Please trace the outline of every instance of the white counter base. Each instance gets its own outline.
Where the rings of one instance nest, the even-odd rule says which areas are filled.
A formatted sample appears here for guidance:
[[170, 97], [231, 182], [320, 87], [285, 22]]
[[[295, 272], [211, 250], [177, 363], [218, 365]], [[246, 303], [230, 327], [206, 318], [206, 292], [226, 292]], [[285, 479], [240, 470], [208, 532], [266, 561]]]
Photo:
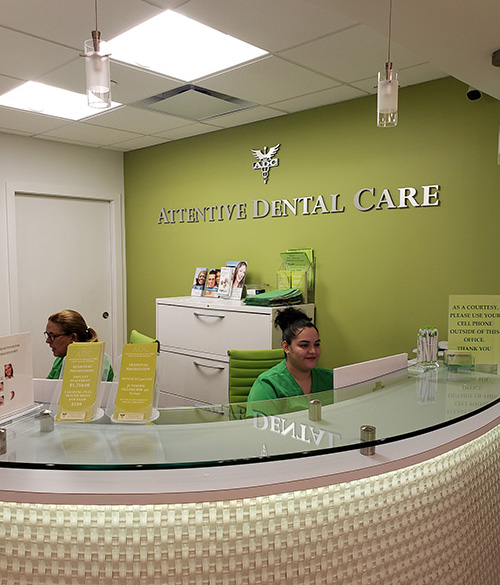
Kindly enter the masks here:
[[[434, 449], [421, 449], [420, 462], [411, 463], [411, 458], [401, 458], [395, 470], [383, 471], [387, 449], [396, 445], [379, 447], [375, 458], [352, 454], [352, 470], [338, 471], [337, 480], [361, 473], [354, 462], [361, 456], [367, 465], [362, 478], [330, 484], [336, 472], [325, 468], [329, 455], [293, 461], [295, 480], [287, 473], [277, 482], [280, 465], [259, 463], [260, 471], [267, 468], [275, 482], [266, 481], [266, 495], [249, 496], [249, 477], [243, 477], [240, 487], [233, 468], [183, 470], [198, 475], [199, 485], [190, 476], [191, 489], [187, 494], [179, 492], [181, 486], [168, 471], [80, 472], [95, 481], [93, 488], [72, 472], [57, 471], [33, 472], [31, 483], [42, 503], [4, 502], [0, 507], [0, 581], [10, 585], [139, 584], [158, 585], [253, 584], [340, 585], [498, 585], [500, 572], [500, 489], [500, 425], [492, 419], [447, 443], [442, 453], [435, 456]], [[120, 505], [120, 494], [137, 490], [139, 484], [124, 485], [119, 493], [110, 493], [105, 476], [118, 477], [124, 473], [141, 480], [141, 500], [151, 497], [151, 503]], [[44, 480], [39, 474], [59, 475], [58, 494], [44, 492]], [[98, 491], [106, 491], [110, 502], [91, 505], [76, 502], [91, 502]], [[165, 483], [162, 490], [147, 481], [156, 473]], [[47, 503], [53, 496], [60, 499], [64, 491], [73, 503]], [[255, 472], [254, 483], [262, 488], [262, 473]], [[3, 497], [9, 498], [8, 484], [2, 480]], [[231, 491], [227, 489], [228, 474], [233, 476]], [[17, 475], [11, 479], [18, 485], [25, 482]]]

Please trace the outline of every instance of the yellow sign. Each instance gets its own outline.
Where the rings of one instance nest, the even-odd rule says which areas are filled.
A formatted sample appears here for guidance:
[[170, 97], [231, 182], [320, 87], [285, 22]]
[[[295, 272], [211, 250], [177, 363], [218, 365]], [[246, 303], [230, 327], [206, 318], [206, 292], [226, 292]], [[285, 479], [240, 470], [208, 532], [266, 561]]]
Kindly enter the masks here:
[[157, 343], [147, 343], [143, 344], [124, 344], [119, 381], [114, 410], [113, 420], [117, 422], [147, 422], [152, 416], [157, 349]]
[[95, 416], [97, 409], [98, 390], [101, 379], [104, 353], [104, 342], [82, 343], [77, 342], [69, 345], [65, 361], [63, 380], [56, 421], [88, 422]]
[[450, 295], [449, 299], [448, 340], [448, 350], [456, 350], [469, 353], [474, 356], [475, 363], [484, 364], [500, 364], [500, 295]]

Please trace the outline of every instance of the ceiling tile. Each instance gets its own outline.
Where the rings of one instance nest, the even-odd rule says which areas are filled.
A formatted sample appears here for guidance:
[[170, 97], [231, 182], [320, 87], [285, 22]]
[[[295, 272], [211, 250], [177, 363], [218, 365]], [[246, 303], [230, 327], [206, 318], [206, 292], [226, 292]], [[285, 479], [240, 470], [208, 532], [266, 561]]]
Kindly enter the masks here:
[[228, 114], [211, 119], [211, 123], [219, 126], [222, 128], [227, 128], [250, 123], [283, 115], [287, 113], [278, 109], [261, 106], [250, 108], [237, 112]]
[[26, 80], [35, 80], [42, 75], [56, 68], [61, 66], [75, 58], [77, 54], [74, 50], [63, 47], [20, 33], [2, 28], [0, 36], [1, 72], [4, 75]]
[[352, 19], [325, 8], [319, 9], [303, 0], [234, 0], [214, 0], [210, 2], [203, 0], [192, 0], [179, 7], [176, 11], [217, 29], [268, 51], [274, 52], [295, 46], [356, 24]]
[[[91, 31], [95, 29], [95, 4], [90, 0], [1, 0], [0, 25], [63, 45], [81, 50], [85, 40], [91, 37]], [[143, 2], [136, 0], [106, 0], [98, 3], [98, 25], [104, 41], [110, 39], [141, 22], [148, 19], [161, 12], [159, 8], [148, 2]]]
[[67, 124], [67, 121], [60, 118], [56, 118], [49, 116], [14, 109], [5, 107], [0, 107], [0, 126], [5, 129], [19, 130], [34, 135], [42, 132], [46, 132], [58, 128]]
[[23, 83], [25, 83], [21, 80], [17, 79], [0, 75], [0, 96], [14, 89]]
[[328, 88], [338, 84], [335, 81], [302, 68], [277, 57], [269, 57], [250, 64], [212, 77], [202, 81], [198, 85], [263, 105], [267, 105], [288, 98], [296, 97], [310, 92]]
[[138, 136], [132, 133], [108, 128], [104, 128], [80, 122], [75, 122], [49, 132], [44, 132], [44, 136], [48, 137], [79, 141], [84, 142], [88, 144], [101, 145], [113, 144], [124, 140], [136, 138]]
[[436, 67], [428, 63], [424, 63], [415, 66], [403, 69], [399, 73], [399, 79], [400, 87], [404, 87], [409, 85], [413, 85], [448, 76]]
[[289, 112], [295, 112], [341, 102], [366, 96], [366, 92], [350, 86], [345, 85], [341, 85], [336, 87], [292, 99], [286, 100], [272, 104], [273, 105]]
[[53, 141], [78, 146], [83, 146], [91, 148], [100, 148], [104, 146], [107, 148], [108, 145], [102, 145], [98, 143], [91, 142], [87, 142], [83, 140], [79, 139], [74, 139], [57, 136], [52, 136], [48, 134], [40, 134], [34, 137], [36, 139]]
[[155, 137], [151, 136], [143, 136], [137, 138], [116, 143], [108, 145], [113, 149], [118, 150], [124, 152], [137, 149], [144, 148], [157, 145], [169, 141], [164, 138]]
[[183, 126], [189, 123], [190, 121], [166, 114], [156, 113], [128, 106], [120, 108], [103, 113], [86, 121], [88, 124], [128, 131], [140, 134], [151, 134], [160, 132]]
[[155, 136], [166, 138], [170, 140], [175, 140], [203, 134], [211, 132], [220, 129], [215, 126], [205, 124], [203, 123], [198, 122], [181, 127], [164, 132], [155, 133]]
[[[280, 53], [281, 56], [301, 65], [330, 76], [340, 81], [349, 82], [368, 78], [372, 73], [376, 76], [378, 71], [384, 69], [384, 65], [387, 60], [388, 43], [386, 38], [381, 34], [365, 26], [360, 25], [293, 49]], [[421, 63], [422, 59], [405, 50], [398, 45], [392, 43], [391, 56], [395, 68], [407, 67]]]

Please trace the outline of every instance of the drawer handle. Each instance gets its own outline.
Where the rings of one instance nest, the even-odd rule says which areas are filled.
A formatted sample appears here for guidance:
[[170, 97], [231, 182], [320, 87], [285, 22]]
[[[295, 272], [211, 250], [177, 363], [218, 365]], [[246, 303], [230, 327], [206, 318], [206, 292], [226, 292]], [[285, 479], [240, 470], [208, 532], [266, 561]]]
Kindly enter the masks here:
[[193, 314], [198, 317], [205, 317], [221, 319], [225, 318], [225, 315], [223, 314], [208, 314], [200, 313], [195, 311]]
[[195, 366], [206, 368], [221, 370], [224, 370], [224, 366], [217, 366], [204, 364], [196, 361], [192, 361]]

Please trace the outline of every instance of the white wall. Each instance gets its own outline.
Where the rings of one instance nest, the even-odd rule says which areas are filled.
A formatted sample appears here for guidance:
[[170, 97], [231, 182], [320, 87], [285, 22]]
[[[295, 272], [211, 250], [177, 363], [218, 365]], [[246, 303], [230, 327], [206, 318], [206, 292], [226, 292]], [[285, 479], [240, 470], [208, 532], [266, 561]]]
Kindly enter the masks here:
[[[7, 185], [30, 185], [35, 192], [60, 192], [90, 194], [94, 191], [116, 193], [121, 194], [123, 210], [123, 154], [119, 152], [78, 146], [21, 136], [0, 133], [0, 314], [0, 335], [12, 334], [10, 322], [7, 213], [6, 202]], [[63, 258], [54, 258], [54, 281], [57, 282], [57, 271], [62, 262]], [[51, 230], [57, 230], [57, 217], [52, 224], [46, 226], [48, 238]]]

